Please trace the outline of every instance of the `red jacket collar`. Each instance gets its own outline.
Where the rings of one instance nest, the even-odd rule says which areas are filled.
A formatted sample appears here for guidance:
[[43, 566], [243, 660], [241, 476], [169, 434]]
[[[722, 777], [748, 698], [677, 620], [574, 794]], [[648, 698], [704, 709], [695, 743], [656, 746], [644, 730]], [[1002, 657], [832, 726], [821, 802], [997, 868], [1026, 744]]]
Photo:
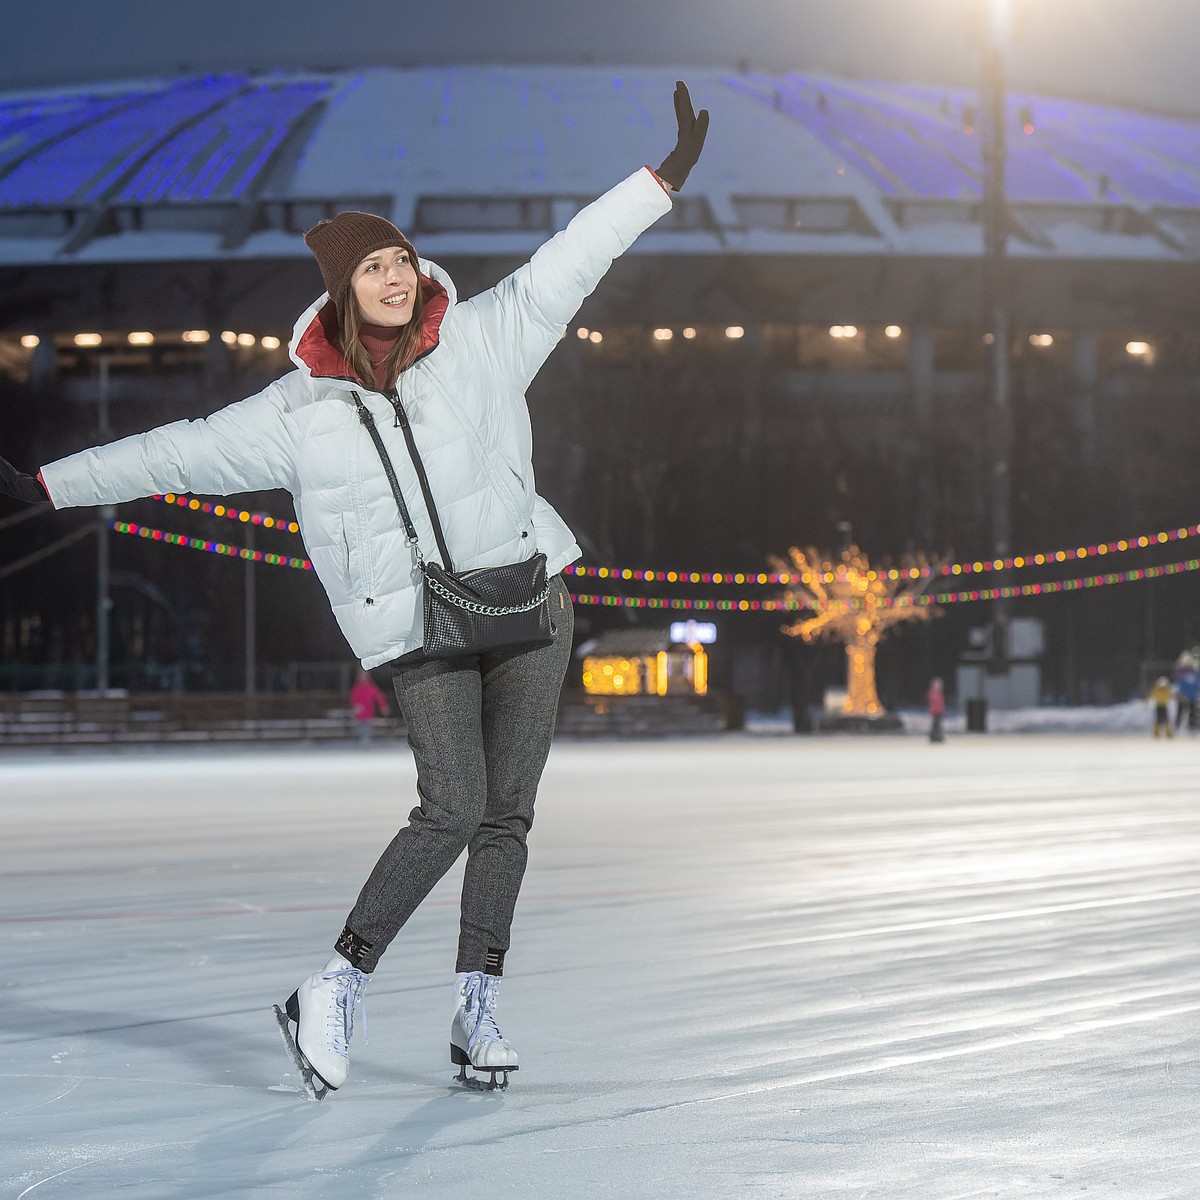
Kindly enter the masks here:
[[[336, 347], [337, 320], [335, 303], [331, 298], [323, 305], [297, 343], [296, 355], [309, 369], [312, 376], [350, 379], [356, 378], [350, 364]], [[424, 356], [438, 345], [441, 322], [448, 308], [449, 298], [444, 286], [422, 274], [420, 280], [423, 302], [418, 357]], [[365, 386], [374, 388], [374, 382], [363, 382]]]

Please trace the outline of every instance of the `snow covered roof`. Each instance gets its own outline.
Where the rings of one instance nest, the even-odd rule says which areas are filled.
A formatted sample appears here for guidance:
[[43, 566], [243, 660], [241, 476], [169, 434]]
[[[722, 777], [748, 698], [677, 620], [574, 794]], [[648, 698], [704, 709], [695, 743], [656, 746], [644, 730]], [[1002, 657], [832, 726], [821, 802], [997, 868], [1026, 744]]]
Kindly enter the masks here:
[[[656, 165], [674, 144], [673, 83], [686, 76], [697, 103], [715, 114], [709, 145], [673, 212], [637, 243], [637, 253], [976, 256], [982, 250], [980, 138], [972, 131], [975, 97], [965, 90], [863, 82], [829, 77], [650, 68], [463, 66], [149, 80], [49, 92], [0, 94], [0, 264], [306, 256], [302, 230], [344, 207], [366, 208], [392, 216], [432, 257], [527, 253], [585, 203], [644, 162]], [[1200, 122], [1036, 95], [1010, 97], [1008, 184], [1013, 210], [1013, 254], [1038, 258], [1191, 260], [1200, 255]]]

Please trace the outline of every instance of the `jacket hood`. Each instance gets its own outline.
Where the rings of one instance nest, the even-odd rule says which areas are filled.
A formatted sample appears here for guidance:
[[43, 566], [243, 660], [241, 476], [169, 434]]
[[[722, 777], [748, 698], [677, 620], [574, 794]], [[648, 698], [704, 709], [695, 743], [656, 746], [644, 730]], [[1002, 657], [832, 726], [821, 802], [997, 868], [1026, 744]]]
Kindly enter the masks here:
[[[298, 368], [313, 378], [355, 379], [353, 369], [334, 343], [337, 326], [336, 305], [328, 293], [323, 293], [296, 321], [289, 344], [289, 355]], [[458, 300], [453, 282], [443, 269], [428, 260], [418, 259], [419, 280], [424, 304], [421, 319], [420, 355], [426, 354], [438, 345], [441, 323], [449, 309]], [[373, 383], [362, 385], [373, 388]]]

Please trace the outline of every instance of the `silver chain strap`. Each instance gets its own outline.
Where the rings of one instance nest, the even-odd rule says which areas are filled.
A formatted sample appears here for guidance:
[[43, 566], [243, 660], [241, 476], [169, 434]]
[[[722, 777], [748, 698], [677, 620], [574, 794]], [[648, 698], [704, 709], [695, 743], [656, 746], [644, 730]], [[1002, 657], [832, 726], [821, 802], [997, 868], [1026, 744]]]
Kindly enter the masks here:
[[530, 611], [544, 602], [549, 595], [550, 587], [548, 582], [541, 594], [525, 604], [511, 607], [491, 606], [464, 599], [446, 587], [428, 573], [426, 579], [428, 586], [439, 595], [459, 608], [479, 615], [496, 616], [520, 613]]

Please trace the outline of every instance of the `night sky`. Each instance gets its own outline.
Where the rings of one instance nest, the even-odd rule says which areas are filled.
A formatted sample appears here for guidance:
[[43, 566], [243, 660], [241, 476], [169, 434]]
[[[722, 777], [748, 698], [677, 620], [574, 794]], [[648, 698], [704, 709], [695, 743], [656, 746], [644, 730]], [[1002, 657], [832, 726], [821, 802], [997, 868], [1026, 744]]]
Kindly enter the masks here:
[[[210, 0], [190, 5], [135, 0], [58, 0], [52, 4], [21, 5], [3, 0], [0, 76], [4, 88], [234, 68], [347, 67], [380, 63], [417, 65], [460, 62], [577, 62], [739, 65], [772, 70], [798, 68], [905, 81], [973, 83], [978, 63], [966, 31], [968, 10], [981, 0], [677, 0], [606, 0], [588, 5], [552, 0], [461, 0], [415, 5], [389, 0]], [[1014, 87], [1198, 113], [1200, 102], [1195, 53], [1200, 43], [1200, 6], [1193, 0], [1011, 0], [1023, 30], [1011, 55]]]

